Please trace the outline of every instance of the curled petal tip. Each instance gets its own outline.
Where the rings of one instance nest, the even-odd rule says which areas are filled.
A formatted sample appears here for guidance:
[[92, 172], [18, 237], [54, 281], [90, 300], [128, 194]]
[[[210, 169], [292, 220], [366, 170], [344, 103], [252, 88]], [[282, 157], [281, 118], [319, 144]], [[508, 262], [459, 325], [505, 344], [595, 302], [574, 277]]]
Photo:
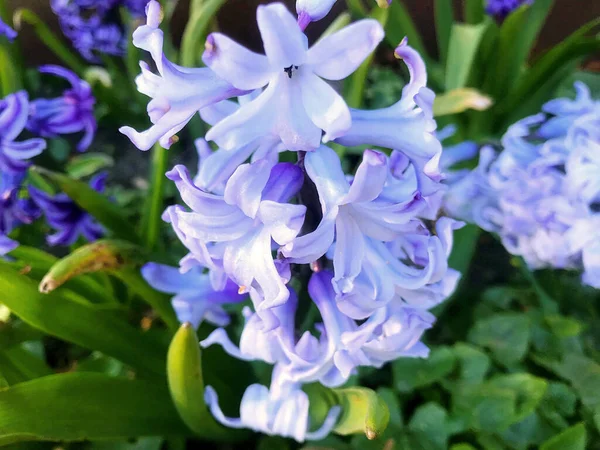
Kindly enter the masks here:
[[307, 12], [303, 11], [302, 11], [298, 13], [298, 24], [301, 30], [304, 31], [308, 25], [312, 22], [312, 18], [311, 17]]
[[399, 44], [395, 50], [394, 55], [397, 59], [403, 59], [403, 49], [408, 46], [408, 38], [405, 36]]
[[123, 134], [128, 137], [133, 144], [140, 150], [145, 151], [149, 150], [152, 145], [147, 142], [146, 141], [141, 134], [131, 127], [127, 126], [122, 126], [124, 127], [119, 128], [119, 132]]
[[380, 152], [374, 150], [366, 149], [363, 155], [363, 161], [371, 165], [387, 165], [387, 159], [385, 155]]

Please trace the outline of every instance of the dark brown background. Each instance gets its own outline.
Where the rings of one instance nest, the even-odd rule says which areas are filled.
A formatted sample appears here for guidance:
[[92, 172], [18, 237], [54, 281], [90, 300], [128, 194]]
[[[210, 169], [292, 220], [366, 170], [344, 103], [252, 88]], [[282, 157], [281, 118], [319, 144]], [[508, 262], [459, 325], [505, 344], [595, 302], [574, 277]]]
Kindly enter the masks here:
[[[600, 0], [557, 0], [534, 51], [539, 52], [552, 46], [563, 39], [581, 25], [600, 15]], [[260, 50], [261, 45], [257, 27], [254, 18], [257, 4], [272, 2], [268, 0], [228, 0], [219, 15], [219, 24], [222, 31], [253, 49]], [[433, 0], [403, 0], [421, 32], [430, 53], [435, 54], [435, 33], [433, 17]], [[30, 64], [39, 64], [53, 62], [54, 58], [46, 48], [33, 36], [30, 28], [26, 27], [20, 32], [26, 56]], [[8, 0], [9, 8], [26, 7], [32, 9], [54, 27], [58, 28], [57, 21], [49, 7], [49, 0]], [[178, 40], [186, 21], [189, 0], [181, 0], [174, 17], [174, 39]], [[310, 26], [308, 30], [309, 37], [312, 41], [344, 7], [346, 2], [339, 0], [334, 8], [334, 12], [320, 22]], [[294, 10], [295, 0], [284, 0], [291, 10]], [[460, 9], [462, 0], [455, 0], [456, 9]], [[370, 3], [375, 4], [375, 0], [365, 0]]]

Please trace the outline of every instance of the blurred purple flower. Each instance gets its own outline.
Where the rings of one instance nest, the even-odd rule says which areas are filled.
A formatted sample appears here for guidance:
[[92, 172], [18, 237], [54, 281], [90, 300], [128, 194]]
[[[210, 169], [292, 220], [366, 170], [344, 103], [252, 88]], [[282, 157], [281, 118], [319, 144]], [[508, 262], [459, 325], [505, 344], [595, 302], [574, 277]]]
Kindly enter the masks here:
[[241, 291], [257, 290], [265, 297], [258, 309], [267, 309], [285, 303], [289, 294], [271, 254], [273, 240], [280, 245], [285, 245], [297, 235], [304, 221], [305, 206], [285, 203], [298, 191], [303, 181], [302, 171], [296, 166], [288, 163], [278, 164], [271, 169], [271, 163], [263, 159], [252, 164], [244, 164], [238, 167], [227, 183], [223, 195], [210, 194], [198, 188], [190, 178], [188, 171], [182, 166], [177, 166], [166, 175], [174, 181], [184, 201], [193, 210], [189, 212], [179, 206], [169, 207], [164, 216], [171, 224], [184, 244], [203, 261], [210, 259], [213, 265], [216, 259], [228, 276], [241, 287]]
[[180, 323], [190, 322], [196, 329], [203, 320], [217, 326], [225, 326], [229, 324], [229, 316], [223, 308], [223, 304], [236, 303], [245, 300], [246, 296], [238, 294], [238, 286], [228, 280], [222, 289], [216, 290], [211, 282], [210, 275], [204, 272], [204, 268], [198, 265], [183, 273], [178, 268], [155, 263], [148, 263], [142, 267], [141, 272], [145, 280], [156, 290], [171, 294], [175, 294], [171, 301]]
[[161, 20], [161, 8], [157, 1], [153, 0], [148, 3], [147, 12], [147, 24], [139, 27], [133, 34], [133, 42], [135, 46], [149, 52], [156, 66], [158, 74], [153, 73], [145, 62], [140, 62], [142, 73], [135, 79], [139, 91], [152, 98], [147, 107], [148, 114], [153, 125], [149, 130], [139, 132], [130, 127], [121, 127], [119, 131], [128, 136], [140, 150], [149, 150], [158, 140], [163, 147], [169, 148], [175, 140], [175, 134], [180, 131], [200, 109], [228, 98], [245, 94], [246, 90], [239, 90], [222, 80], [209, 68], [185, 68], [174, 64], [167, 59], [163, 53], [163, 32], [158, 28]]
[[6, 237], [12, 230], [21, 225], [30, 223], [39, 216], [39, 211], [35, 204], [29, 199], [21, 198], [19, 194], [25, 176], [25, 172], [13, 172], [0, 170], [0, 255], [4, 255], [18, 246], [18, 242]]
[[260, 5], [257, 10], [257, 20], [266, 55], [262, 55], [249, 51], [223, 34], [213, 33], [208, 36], [203, 60], [215, 73], [239, 89], [250, 90], [265, 88], [255, 99], [215, 125], [206, 135], [206, 140], [213, 140], [221, 147], [227, 150], [241, 147], [260, 137], [271, 135], [281, 139], [287, 150], [314, 150], [320, 145], [322, 132], [325, 130], [324, 141], [334, 139], [345, 133], [351, 126], [350, 112], [343, 98], [322, 79], [340, 80], [349, 76], [376, 47], [385, 35], [378, 21], [370, 19], [360, 21], [324, 38], [309, 49], [307, 39], [291, 14], [282, 3], [272, 3], [267, 5]]
[[77, 150], [81, 152], [87, 150], [91, 144], [97, 129], [97, 124], [94, 115], [95, 99], [88, 83], [69, 70], [58, 66], [49, 65], [40, 67], [39, 72], [45, 74], [53, 74], [66, 80], [71, 84], [71, 88], [64, 91], [62, 96], [54, 99], [37, 99], [31, 102], [27, 129], [43, 137], [52, 138], [60, 135], [84, 132], [84, 136], [77, 146]]
[[510, 14], [521, 6], [525, 4], [532, 4], [534, 0], [487, 0], [486, 13], [494, 17], [499, 20], [503, 20]]
[[17, 36], [17, 32], [4, 22], [3, 22], [1, 18], [0, 19], [0, 36], [5, 36], [8, 40], [12, 42]]
[[[48, 225], [56, 230], [56, 233], [47, 236], [47, 241], [49, 245], [73, 245], [81, 235], [88, 241], [91, 242], [101, 238], [104, 234], [104, 229], [92, 216], [81, 208], [72, 200], [64, 192], [53, 196], [30, 185], [29, 192], [33, 200], [43, 212], [46, 217]], [[105, 186], [106, 173], [99, 173], [90, 180], [90, 186], [96, 191], [101, 193], [104, 192]]]

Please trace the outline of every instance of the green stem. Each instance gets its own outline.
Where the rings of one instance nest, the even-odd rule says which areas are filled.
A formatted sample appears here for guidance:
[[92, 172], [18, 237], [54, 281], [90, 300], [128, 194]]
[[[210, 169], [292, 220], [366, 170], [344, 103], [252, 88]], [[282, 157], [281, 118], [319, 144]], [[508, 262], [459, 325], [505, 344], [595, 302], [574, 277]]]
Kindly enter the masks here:
[[157, 142], [152, 149], [152, 162], [150, 180], [150, 194], [147, 205], [145, 209], [146, 214], [143, 221], [144, 227], [144, 239], [146, 247], [149, 251], [153, 250], [157, 244], [162, 223], [161, 217], [164, 207], [165, 172], [167, 171], [168, 159], [168, 151], [160, 146]]
[[354, 16], [356, 16], [362, 18], [366, 17], [368, 15], [368, 11], [366, 10], [364, 6], [361, 2], [361, 0], [346, 0], [346, 1], [348, 8]]
[[87, 66], [74, 54], [67, 47], [35, 13], [27, 9], [18, 9], [14, 15], [14, 20], [16, 27], [20, 29], [23, 22], [33, 26], [35, 32], [43, 43], [60, 59], [71, 69], [83, 78]]
[[190, 4], [190, 17], [183, 33], [181, 48], [181, 64], [186, 67], [192, 67], [197, 66], [203, 45], [207, 35], [207, 31], [213, 19], [226, 0], [207, 0], [203, 1], [197, 0]]

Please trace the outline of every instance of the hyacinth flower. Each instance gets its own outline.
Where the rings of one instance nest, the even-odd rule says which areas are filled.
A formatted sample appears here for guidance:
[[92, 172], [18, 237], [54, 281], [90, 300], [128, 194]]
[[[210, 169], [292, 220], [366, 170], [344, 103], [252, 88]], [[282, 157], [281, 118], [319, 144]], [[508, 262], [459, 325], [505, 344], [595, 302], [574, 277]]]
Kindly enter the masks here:
[[197, 329], [203, 320], [217, 326], [227, 326], [230, 321], [229, 315], [223, 308], [223, 304], [236, 303], [245, 300], [246, 296], [238, 293], [238, 286], [228, 280], [221, 289], [214, 289], [209, 273], [204, 273], [204, 267], [197, 265], [183, 274], [178, 268], [156, 263], [148, 263], [142, 267], [141, 274], [154, 289], [164, 293], [175, 294], [171, 301], [174, 310], [181, 323], [189, 322]]
[[312, 424], [309, 415], [309, 397], [301, 388], [300, 384], [287, 381], [280, 370], [275, 366], [272, 378], [270, 390], [265, 386], [258, 384], [249, 385], [242, 398], [240, 408], [240, 418], [230, 418], [225, 416], [218, 404], [218, 396], [216, 392], [210, 385], [205, 388], [205, 401], [214, 417], [225, 426], [232, 428], [246, 428], [269, 435], [274, 435], [292, 438], [299, 442], [324, 439], [334, 427], [341, 411], [339, 405], [331, 408], [322, 424]]
[[505, 19], [509, 15], [523, 5], [528, 4], [532, 4], [534, 0], [487, 0], [486, 11], [490, 16], [492, 16], [501, 21]]
[[39, 215], [39, 211], [35, 204], [29, 199], [20, 198], [19, 193], [25, 176], [25, 172], [13, 172], [2, 170], [0, 173], [0, 255], [4, 255], [18, 246], [18, 242], [9, 238], [8, 235], [11, 231], [21, 225], [30, 223]]
[[406, 266], [390, 254], [383, 243], [393, 241], [415, 228], [411, 221], [428, 206], [414, 184], [402, 190], [395, 186], [389, 191], [385, 188], [389, 172], [387, 156], [371, 150], [365, 151], [362, 161], [351, 184], [347, 180], [343, 172], [339, 158], [333, 150], [324, 146], [306, 155], [305, 162], [306, 172], [316, 186], [322, 206], [323, 218], [316, 230], [293, 241], [282, 248], [281, 253], [295, 263], [308, 263], [316, 260], [327, 252], [335, 240], [333, 263], [335, 272], [334, 285], [341, 296], [352, 294], [355, 285], [354, 281], [363, 269], [363, 262], [368, 256], [376, 260], [378, 253], [387, 263], [383, 265], [389, 277], [384, 285], [389, 286], [389, 299], [395, 285], [416, 289], [425, 285], [431, 278], [428, 270], [433, 270], [433, 263], [424, 270]]
[[[56, 230], [55, 233], [47, 236], [47, 241], [50, 246], [62, 245], [66, 246], [74, 244], [80, 236], [90, 242], [94, 241], [100, 238], [104, 235], [104, 229], [93, 217], [80, 207], [64, 193], [61, 193], [53, 196], [30, 185], [29, 190], [31, 197], [45, 215], [48, 225]], [[96, 191], [101, 193], [104, 192], [105, 186], [106, 173], [100, 173], [92, 178], [89, 184]]]
[[309, 49], [307, 39], [291, 14], [282, 3], [272, 3], [267, 5], [260, 5], [257, 10], [257, 20], [266, 55], [262, 55], [249, 51], [223, 34], [213, 33], [208, 36], [203, 61], [219, 76], [241, 90], [264, 89], [255, 99], [212, 127], [206, 135], [206, 139], [215, 141], [220, 147], [229, 150], [243, 146], [258, 138], [271, 135], [280, 139], [288, 150], [313, 150], [319, 147], [324, 130], [323, 140], [328, 141], [343, 135], [351, 126], [350, 112], [342, 97], [323, 80], [340, 80], [349, 76], [376, 47], [385, 35], [378, 21], [370, 19], [360, 21], [326, 37]]
[[[237, 168], [241, 164], [251, 158], [252, 162], [262, 159], [269, 160], [274, 166], [278, 161], [279, 153], [287, 150], [280, 139], [274, 136], [267, 135], [258, 138], [245, 145], [231, 150], [219, 149], [213, 152], [205, 139], [199, 139], [195, 142], [199, 157], [198, 173], [194, 181], [196, 185], [206, 190], [217, 193], [222, 193], [226, 182]], [[241, 106], [253, 100], [258, 94], [258, 90], [252, 93], [238, 98], [238, 102], [227, 100], [208, 106], [199, 111], [201, 118], [207, 123], [212, 126], [239, 110]]]
[[[298, 16], [298, 24], [303, 31], [309, 23], [320, 20], [326, 16], [330, 12], [336, 1], [337, 0], [296, 0], [296, 9]], [[379, 6], [384, 8], [389, 6], [392, 0], [376, 0]]]
[[0, 19], [0, 36], [5, 36], [8, 40], [12, 42], [17, 36], [17, 32], [4, 22], [3, 22], [1, 18]]
[[484, 210], [481, 203], [470, 204], [469, 196], [460, 203], [460, 191], [451, 197], [447, 208], [463, 214], [465, 220], [471, 220], [482, 227], [499, 235], [505, 248], [512, 254], [522, 256], [530, 268], [535, 269], [550, 267], [583, 270], [583, 282], [600, 288], [597, 275], [600, 270], [600, 249], [597, 244], [599, 216], [597, 210], [600, 187], [597, 174], [600, 167], [597, 156], [600, 143], [598, 128], [600, 121], [600, 102], [592, 100], [586, 85], [576, 83], [577, 99], [555, 99], [543, 106], [543, 113], [523, 119], [512, 125], [502, 138], [502, 152], [498, 155], [491, 149], [483, 148], [478, 168], [457, 183], [458, 189], [451, 185], [449, 193], [457, 189], [473, 193], [485, 193]]
[[350, 146], [370, 145], [396, 150], [406, 155], [415, 167], [419, 183], [419, 190], [423, 196], [428, 196], [440, 189], [441, 174], [439, 168], [439, 161], [442, 151], [442, 146], [434, 134], [436, 127], [432, 109], [434, 93], [426, 87], [427, 74], [424, 62], [418, 53], [408, 45], [405, 38], [395, 50], [396, 57], [402, 59], [406, 64], [410, 74], [410, 81], [403, 89], [401, 99], [391, 107], [375, 110], [351, 110], [352, 126], [347, 132], [336, 140], [339, 144]]
[[240, 286], [240, 292], [258, 290], [263, 298], [258, 308], [262, 310], [278, 306], [287, 300], [289, 293], [272, 257], [272, 240], [281, 246], [289, 243], [299, 232], [304, 220], [305, 206], [285, 203], [301, 188], [303, 180], [302, 169], [288, 163], [278, 164], [272, 168], [268, 161], [260, 160], [254, 163], [240, 165], [227, 182], [223, 195], [210, 194], [197, 187], [190, 178], [188, 171], [181, 165], [167, 173], [167, 177], [175, 183], [184, 201], [192, 211], [189, 212], [178, 206], [168, 208], [165, 215], [181, 239], [200, 260], [210, 259], [212, 264], [218, 264], [232, 280]]
[[246, 94], [245, 90], [237, 89], [219, 77], [210, 68], [185, 68], [174, 64], [167, 59], [163, 53], [163, 33], [159, 28], [161, 17], [160, 3], [152, 0], [147, 5], [147, 23], [136, 30], [133, 34], [133, 42], [135, 46], [149, 52], [156, 66], [158, 74], [153, 73], [145, 62], [140, 62], [142, 73], [136, 79], [137, 88], [142, 93], [152, 98], [148, 105], [147, 110], [153, 126], [146, 131], [138, 132], [130, 127], [122, 127], [119, 131], [127, 136], [141, 150], [149, 150], [158, 140], [163, 148], [168, 148], [176, 141], [175, 134], [180, 131], [199, 110], [228, 98]]
[[83, 137], [77, 145], [77, 150], [81, 152], [87, 150], [93, 141], [97, 128], [97, 124], [94, 114], [95, 99], [90, 86], [87, 82], [79, 78], [76, 74], [69, 70], [58, 66], [47, 65], [39, 68], [39, 72], [43, 74], [52, 74], [62, 78], [70, 83], [71, 88], [64, 91], [61, 97], [50, 99], [37, 99], [31, 102], [27, 129], [43, 137], [52, 138], [61, 135], [83, 132]]
[[19, 142], [15, 141], [25, 127], [29, 111], [29, 105], [28, 96], [25, 91], [21, 91], [9, 95], [0, 101], [0, 169], [2, 172], [7, 171], [13, 173], [21, 173], [25, 171], [29, 165], [29, 160], [35, 156], [39, 155], [46, 147], [46, 142], [42, 139], [38, 138], [34, 138]]

